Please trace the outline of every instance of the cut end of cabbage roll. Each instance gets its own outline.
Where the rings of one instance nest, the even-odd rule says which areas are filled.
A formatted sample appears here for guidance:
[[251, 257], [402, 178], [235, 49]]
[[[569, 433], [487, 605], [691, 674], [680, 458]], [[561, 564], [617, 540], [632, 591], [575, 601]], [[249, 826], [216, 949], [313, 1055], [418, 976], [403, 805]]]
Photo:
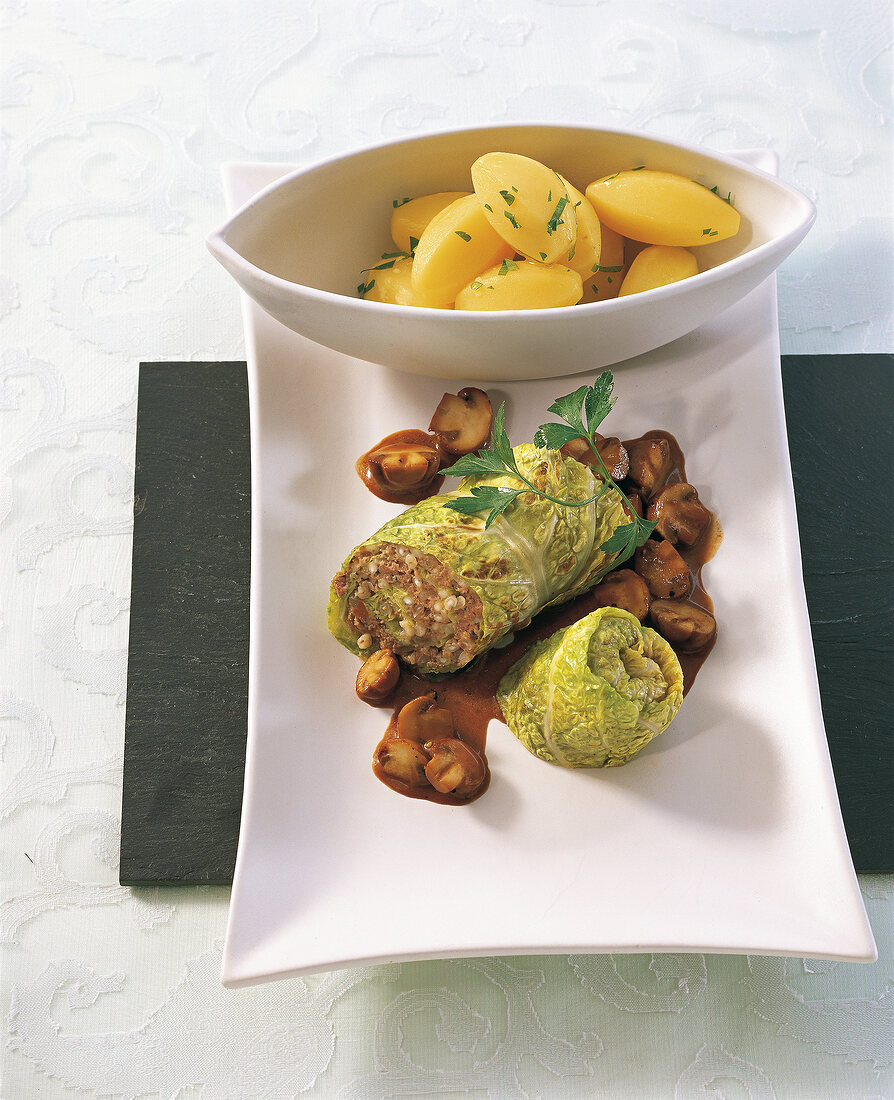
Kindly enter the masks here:
[[683, 694], [683, 674], [674, 650], [657, 632], [641, 625], [638, 619], [627, 611], [607, 606], [597, 610], [532, 647], [501, 681], [496, 695], [507, 725], [528, 751], [551, 763], [575, 769], [624, 765], [668, 727], [680, 708]]
[[482, 599], [469, 584], [434, 556], [404, 545], [388, 541], [359, 547], [333, 581], [333, 601], [330, 606], [330, 629], [341, 641], [359, 655], [366, 655], [378, 648], [388, 648], [420, 672], [449, 673], [467, 665], [479, 651], [484, 630]]

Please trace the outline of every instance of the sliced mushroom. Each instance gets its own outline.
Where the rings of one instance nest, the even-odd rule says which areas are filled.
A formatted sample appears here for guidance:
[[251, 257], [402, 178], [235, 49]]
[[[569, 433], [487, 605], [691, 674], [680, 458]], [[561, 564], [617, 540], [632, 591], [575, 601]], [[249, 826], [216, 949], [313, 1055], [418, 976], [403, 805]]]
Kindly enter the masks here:
[[379, 649], [365, 660], [358, 673], [355, 686], [356, 693], [362, 701], [373, 704], [381, 703], [390, 696], [398, 684], [400, 676], [400, 666], [394, 653], [387, 649]]
[[441, 449], [453, 455], [464, 455], [478, 450], [486, 445], [490, 436], [493, 418], [493, 409], [487, 393], [474, 387], [467, 387], [455, 394], [445, 393], [436, 409], [429, 426], [429, 431], [434, 433]]
[[646, 500], [662, 487], [673, 467], [673, 459], [670, 444], [666, 438], [643, 438], [631, 441], [627, 445], [629, 460], [629, 477], [641, 490]]
[[[629, 460], [626, 448], [618, 437], [604, 437], [596, 433], [595, 438], [598, 452], [612, 480], [618, 482], [628, 476]], [[597, 473], [601, 473], [601, 468], [595, 455], [587, 440], [583, 437], [569, 441], [560, 448], [560, 452], [566, 457], [571, 457], [582, 463], [595, 467]]]
[[486, 768], [482, 757], [468, 744], [451, 736], [426, 745], [426, 749], [431, 753], [431, 757], [425, 768], [425, 774], [430, 784], [441, 793], [452, 793], [465, 799], [478, 790], [485, 778]]
[[567, 458], [572, 458], [584, 464], [592, 465], [596, 463], [596, 457], [591, 448], [586, 438], [581, 437], [570, 440], [560, 448], [560, 453]]
[[713, 615], [704, 609], [688, 602], [668, 599], [657, 599], [652, 602], [651, 611], [651, 619], [659, 633], [676, 648], [685, 653], [692, 653], [704, 649], [716, 636], [716, 621]]
[[413, 741], [395, 737], [386, 737], [378, 745], [374, 755], [373, 766], [377, 773], [411, 787], [424, 787], [429, 785], [425, 770], [430, 758], [422, 747]]
[[421, 430], [411, 429], [391, 434], [359, 458], [356, 464], [358, 474], [373, 494], [391, 503], [410, 504], [415, 503], [436, 492], [444, 480], [439, 472], [441, 463], [436, 439]]
[[649, 613], [650, 601], [650, 592], [644, 579], [631, 569], [619, 569], [609, 575], [599, 584], [592, 589], [590, 595], [596, 607], [612, 606], [629, 611], [641, 621], [645, 621]]
[[401, 489], [418, 486], [427, 480], [430, 468], [431, 455], [428, 448], [401, 444], [391, 444], [377, 451], [375, 456], [385, 481], [391, 486]]
[[646, 583], [652, 596], [658, 598], [672, 598], [685, 596], [691, 589], [691, 577], [688, 567], [674, 546], [666, 540], [649, 539], [634, 555], [634, 568]]
[[452, 716], [449, 710], [439, 706], [434, 696], [423, 696], [412, 700], [402, 707], [397, 716], [397, 726], [398, 736], [421, 744], [452, 736], [454, 731]]
[[648, 508], [647, 518], [657, 521], [656, 530], [666, 539], [675, 544], [679, 542], [686, 546], [692, 546], [698, 539], [710, 521], [711, 513], [699, 499], [697, 490], [689, 483], [681, 482], [666, 487], [655, 496]]
[[629, 468], [629, 456], [626, 448], [618, 437], [606, 437], [596, 436], [597, 449], [611, 477], [615, 482], [619, 482], [628, 476]]
[[[636, 516], [643, 517], [643, 507], [642, 498], [639, 492], [634, 490], [630, 490], [625, 494], [631, 509]], [[629, 514], [630, 510], [625, 509]]]

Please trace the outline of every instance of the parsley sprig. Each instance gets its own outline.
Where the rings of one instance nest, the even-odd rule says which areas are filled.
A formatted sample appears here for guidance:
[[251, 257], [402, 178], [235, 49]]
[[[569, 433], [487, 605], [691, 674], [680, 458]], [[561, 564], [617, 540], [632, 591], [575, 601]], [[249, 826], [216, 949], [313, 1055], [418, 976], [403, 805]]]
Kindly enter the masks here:
[[505, 428], [503, 403], [494, 417], [490, 447], [462, 457], [452, 466], [441, 472], [450, 476], [509, 475], [521, 483], [520, 487], [481, 485], [471, 486], [470, 495], [453, 499], [446, 506], [465, 515], [488, 511], [484, 527], [489, 526], [521, 496], [529, 492], [565, 507], [583, 507], [597, 500], [610, 488], [614, 488], [627, 504], [632, 521], [618, 527], [600, 549], [605, 553], [618, 555], [613, 565], [631, 557], [636, 549], [645, 543], [655, 528], [655, 523], [638, 517], [624, 493], [612, 478], [597, 449], [595, 436], [598, 428], [614, 406], [612, 372], [604, 371], [592, 385], [580, 387], [572, 393], [557, 399], [548, 409], [563, 421], [540, 424], [533, 439], [537, 446], [556, 450], [573, 440], [585, 438], [596, 457], [603, 482], [596, 494], [582, 501], [567, 501], [544, 492], [520, 472]]

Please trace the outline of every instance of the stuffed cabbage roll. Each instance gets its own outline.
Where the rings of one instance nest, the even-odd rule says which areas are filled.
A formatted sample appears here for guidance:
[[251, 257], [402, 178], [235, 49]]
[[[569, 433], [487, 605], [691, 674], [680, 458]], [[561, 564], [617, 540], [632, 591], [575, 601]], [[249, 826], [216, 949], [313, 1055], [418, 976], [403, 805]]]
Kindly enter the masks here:
[[[484, 514], [467, 515], [447, 507], [449, 500], [468, 495], [472, 485], [519, 485], [513, 476], [496, 474], [464, 479], [455, 491], [426, 499], [401, 513], [351, 552], [331, 584], [328, 625], [335, 638], [361, 657], [378, 648], [389, 648], [423, 675], [456, 672], [548, 606], [566, 601], [590, 587], [610, 568], [618, 553], [607, 554], [600, 549], [619, 525], [629, 522], [621, 495], [611, 486], [595, 501], [579, 507], [567, 507], [531, 493], [521, 496], [487, 529]], [[602, 484], [589, 467], [556, 452], [524, 444], [513, 449], [519, 469], [538, 489], [564, 501], [583, 501], [594, 495]]]
[[536, 644], [514, 665], [499, 684], [497, 699], [509, 728], [528, 750], [547, 762], [573, 768], [618, 766], [628, 762], [651, 740], [666, 729], [679, 710], [683, 692], [683, 676], [677, 657], [668, 643], [629, 612], [611, 607], [601, 608]]

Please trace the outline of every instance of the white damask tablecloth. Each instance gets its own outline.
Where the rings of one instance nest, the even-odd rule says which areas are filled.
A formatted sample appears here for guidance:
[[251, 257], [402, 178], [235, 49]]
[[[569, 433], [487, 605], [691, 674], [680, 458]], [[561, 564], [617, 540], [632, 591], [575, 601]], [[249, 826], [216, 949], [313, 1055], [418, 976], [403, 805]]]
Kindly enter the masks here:
[[225, 216], [218, 169], [223, 160], [309, 161], [380, 139], [477, 122], [559, 120], [639, 127], [718, 149], [764, 147], [779, 153], [781, 177], [802, 187], [819, 205], [818, 225], [778, 276], [783, 351], [812, 353], [891, 350], [890, 8], [884, 0], [679, 0], [2, 0], [2, 274], [0, 278], [0, 633], [2, 1077], [2, 1100], [73, 1095], [165, 1098], [471, 1096], [481, 1097], [876, 1098], [893, 1096], [894, 908], [890, 878], [863, 877], [862, 886], [881, 957], [869, 967], [803, 960], [685, 955], [464, 960], [356, 970], [231, 992], [217, 982], [229, 891], [211, 888], [131, 891], [116, 884], [122, 768], [136, 385], [139, 360], [238, 359], [245, 356], [236, 289], [204, 250], [204, 236]]

